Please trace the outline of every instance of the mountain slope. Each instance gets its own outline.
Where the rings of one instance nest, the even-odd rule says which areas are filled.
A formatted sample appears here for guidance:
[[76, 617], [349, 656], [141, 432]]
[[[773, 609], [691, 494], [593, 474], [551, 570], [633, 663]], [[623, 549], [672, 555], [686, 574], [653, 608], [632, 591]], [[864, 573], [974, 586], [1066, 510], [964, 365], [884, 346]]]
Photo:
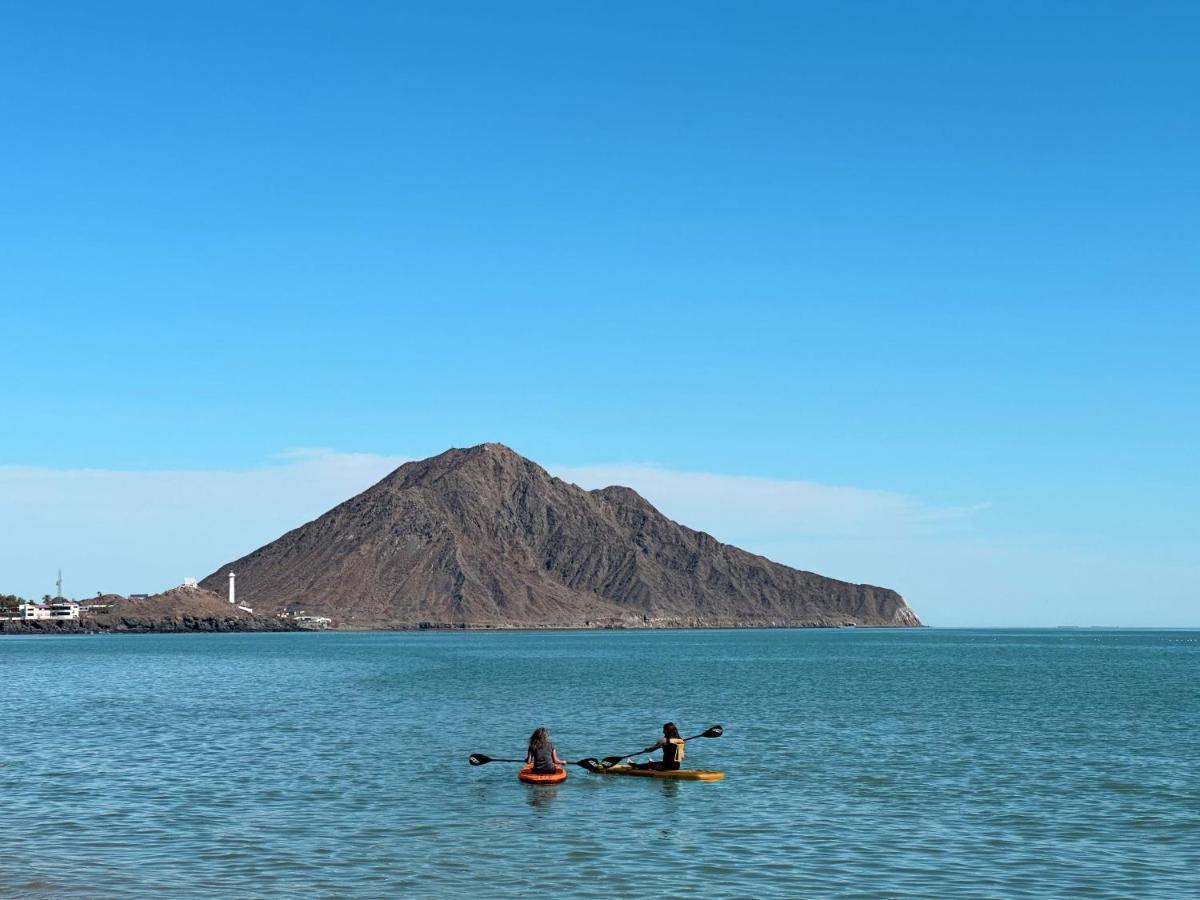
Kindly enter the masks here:
[[539, 466], [500, 444], [484, 444], [405, 464], [365, 492], [203, 579], [202, 587], [223, 591], [229, 570], [237, 572], [238, 597], [266, 613], [289, 609], [330, 616], [346, 627], [486, 626], [490, 627], [620, 625], [919, 625], [917, 618], [893, 590], [838, 581], [771, 562], [670, 521], [633, 490], [617, 486], [589, 492], [553, 477]]

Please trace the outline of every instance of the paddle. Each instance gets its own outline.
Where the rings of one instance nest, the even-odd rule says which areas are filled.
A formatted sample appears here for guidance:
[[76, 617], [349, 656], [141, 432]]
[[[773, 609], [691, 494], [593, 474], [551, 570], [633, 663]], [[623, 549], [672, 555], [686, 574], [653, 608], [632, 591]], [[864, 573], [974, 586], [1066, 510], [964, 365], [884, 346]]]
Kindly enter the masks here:
[[[483, 754], [476, 753], [469, 756], [468, 761], [472, 766], [479, 766], [494, 762], [525, 763], [526, 759], [498, 758], [493, 758]], [[586, 758], [578, 761], [563, 761], [567, 765], [576, 765], [591, 771], [595, 771], [600, 765], [599, 761], [593, 758]]]
[[[621, 756], [613, 756], [605, 757], [601, 764], [605, 768], [610, 768], [624, 760], [643, 753], [649, 753], [661, 748], [656, 746], [652, 746], [636, 752]], [[723, 733], [723, 725], [714, 725], [705, 731], [695, 735], [682, 739], [686, 742], [700, 737], [709, 738], [719, 738]]]

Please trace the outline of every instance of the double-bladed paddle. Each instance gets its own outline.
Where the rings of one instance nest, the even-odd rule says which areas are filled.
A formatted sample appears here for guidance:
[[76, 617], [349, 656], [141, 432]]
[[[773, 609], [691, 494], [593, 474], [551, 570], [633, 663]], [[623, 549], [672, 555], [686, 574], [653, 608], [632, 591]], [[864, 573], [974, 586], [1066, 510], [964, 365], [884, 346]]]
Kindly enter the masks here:
[[[476, 753], [469, 755], [468, 760], [469, 764], [473, 766], [479, 766], [494, 762], [525, 763], [527, 759], [503, 758], [493, 758], [483, 754]], [[564, 761], [564, 765], [576, 765], [593, 772], [599, 766], [599, 762], [593, 758], [586, 758], [578, 761]]]
[[[601, 768], [611, 768], [626, 759], [645, 753], [649, 753], [661, 748], [657, 745], [655, 745], [633, 753], [621, 756], [613, 756], [605, 757], [601, 763]], [[723, 733], [723, 726], [718, 724], [711, 727], [703, 732], [683, 739], [685, 742], [698, 738], [719, 738]]]

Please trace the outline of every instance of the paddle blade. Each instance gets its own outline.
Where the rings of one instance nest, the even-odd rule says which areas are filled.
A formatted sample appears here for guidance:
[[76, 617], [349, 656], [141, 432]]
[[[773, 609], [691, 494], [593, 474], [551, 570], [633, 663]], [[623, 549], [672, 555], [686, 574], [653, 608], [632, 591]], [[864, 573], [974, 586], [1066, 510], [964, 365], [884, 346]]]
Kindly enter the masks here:
[[591, 772], [594, 772], [602, 768], [600, 761], [594, 758], [585, 758], [573, 763]]
[[468, 761], [473, 766], [478, 766], [493, 762], [518, 763], [525, 763], [527, 760], [520, 758], [493, 758], [481, 753], [476, 753], [469, 756]]
[[723, 732], [723, 725], [715, 725], [703, 732], [701, 736], [707, 738], [718, 738], [722, 736]]

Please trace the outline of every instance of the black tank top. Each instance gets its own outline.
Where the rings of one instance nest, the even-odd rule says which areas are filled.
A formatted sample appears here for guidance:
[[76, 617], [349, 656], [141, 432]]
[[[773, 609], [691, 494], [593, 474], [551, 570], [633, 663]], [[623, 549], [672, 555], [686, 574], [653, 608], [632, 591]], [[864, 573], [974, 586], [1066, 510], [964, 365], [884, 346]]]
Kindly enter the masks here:
[[684, 757], [684, 741], [679, 738], [670, 738], [663, 741], [663, 755], [662, 768], [665, 770], [678, 770]]

